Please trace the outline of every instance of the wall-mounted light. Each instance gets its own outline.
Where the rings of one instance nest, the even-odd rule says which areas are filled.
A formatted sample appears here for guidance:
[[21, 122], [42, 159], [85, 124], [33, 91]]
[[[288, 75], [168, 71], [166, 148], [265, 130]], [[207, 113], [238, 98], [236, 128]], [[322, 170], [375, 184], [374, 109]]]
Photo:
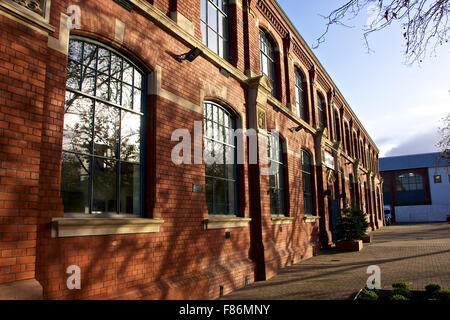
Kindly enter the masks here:
[[292, 132], [298, 132], [302, 129], [304, 129], [303, 125], [299, 125], [299, 126], [290, 128], [288, 129]]
[[186, 60], [190, 62], [191, 62], [197, 58], [201, 53], [202, 55], [202, 50], [196, 47], [196, 48], [191, 49], [189, 52], [176, 56], [176, 59], [181, 62], [181, 61]]

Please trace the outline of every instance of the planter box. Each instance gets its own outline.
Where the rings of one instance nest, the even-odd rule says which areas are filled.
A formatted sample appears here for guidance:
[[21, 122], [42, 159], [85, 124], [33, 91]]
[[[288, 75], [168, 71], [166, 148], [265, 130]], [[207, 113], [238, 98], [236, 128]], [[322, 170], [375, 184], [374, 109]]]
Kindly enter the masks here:
[[368, 235], [363, 237], [360, 239], [364, 242], [362, 243], [372, 243], [373, 241], [373, 235]]
[[357, 240], [349, 241], [341, 240], [336, 242], [336, 249], [340, 251], [358, 251], [362, 250], [363, 246], [363, 241], [361, 240]]

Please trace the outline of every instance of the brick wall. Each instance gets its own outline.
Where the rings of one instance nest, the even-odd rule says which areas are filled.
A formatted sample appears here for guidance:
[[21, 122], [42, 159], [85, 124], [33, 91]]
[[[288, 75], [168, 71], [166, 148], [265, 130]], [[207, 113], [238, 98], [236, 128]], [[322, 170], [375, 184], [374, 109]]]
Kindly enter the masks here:
[[[205, 230], [204, 221], [208, 216], [204, 193], [192, 193], [192, 183], [204, 184], [204, 164], [176, 165], [170, 161], [172, 149], [177, 143], [170, 140], [174, 129], [184, 128], [193, 133], [194, 121], [202, 121], [203, 115], [188, 108], [188, 104], [202, 107], [202, 100], [210, 100], [224, 105], [249, 128], [249, 94], [245, 83], [220, 72], [219, 67], [202, 56], [190, 63], [177, 61], [174, 57], [191, 49], [187, 44], [150, 21], [139, 10], [127, 11], [112, 1], [88, 0], [71, 1], [53, 0], [51, 7], [50, 23], [57, 29], [51, 36], [58, 39], [62, 34], [59, 25], [61, 12], [66, 12], [67, 5], [79, 5], [81, 9], [81, 30], [72, 30], [71, 34], [98, 41], [117, 50], [150, 74], [160, 67], [162, 89], [179, 98], [179, 102], [156, 95], [149, 95], [146, 100], [146, 195], [145, 214], [147, 218], [160, 218], [165, 221], [158, 233], [55, 238], [51, 234], [51, 219], [65, 216], [60, 194], [62, 139], [64, 120], [65, 88], [67, 56], [48, 47], [46, 36], [0, 14], [0, 284], [36, 278], [43, 287], [43, 298], [51, 299], [127, 298], [132, 299], [210, 299], [244, 286], [246, 282], [270, 278], [280, 268], [310, 257], [320, 245], [320, 235], [328, 245], [327, 205], [322, 194], [326, 186], [326, 169], [316, 162], [314, 178], [315, 191], [314, 200], [315, 213], [321, 217], [321, 222], [304, 222], [300, 153], [306, 148], [316, 160], [316, 137], [308, 131], [290, 132], [298, 123], [271, 105], [267, 106], [267, 129], [278, 129], [289, 144], [285, 154], [289, 216], [293, 218], [291, 224], [277, 225], [271, 222], [268, 177], [259, 175], [259, 167], [246, 164], [238, 166], [240, 216], [252, 218], [251, 227]], [[306, 69], [306, 63], [288, 46], [273, 20], [254, 1], [230, 4], [230, 63], [240, 72], [252, 77], [260, 74], [259, 27], [267, 31], [281, 50], [277, 50], [277, 98], [281, 104], [295, 111], [294, 62]], [[148, 1], [167, 16], [176, 10], [193, 24], [196, 37], [201, 40], [199, 16], [200, 12], [199, 1]], [[68, 290], [66, 268], [77, 264], [81, 269], [82, 290]], [[119, 44], [115, 38], [116, 18], [125, 24], [123, 43]], [[315, 91], [311, 82], [307, 92], [308, 107], [315, 113]], [[271, 11], [283, 21], [280, 11], [268, 0]], [[339, 177], [335, 190], [344, 190]], [[225, 231], [230, 231], [232, 237], [225, 239]], [[344, 171], [345, 176], [352, 172], [348, 166]], [[307, 121], [311, 126], [317, 115]], [[288, 30], [293, 37], [295, 30]]]

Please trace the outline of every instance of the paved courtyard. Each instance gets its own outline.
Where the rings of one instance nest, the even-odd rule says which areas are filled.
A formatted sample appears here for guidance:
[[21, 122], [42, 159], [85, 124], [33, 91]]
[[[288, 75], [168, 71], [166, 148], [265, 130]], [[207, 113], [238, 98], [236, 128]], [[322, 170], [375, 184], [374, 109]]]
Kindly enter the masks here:
[[352, 299], [355, 293], [364, 287], [369, 276], [366, 272], [369, 265], [378, 265], [381, 270], [381, 285], [383, 289], [390, 289], [393, 282], [404, 281], [410, 284], [411, 289], [422, 290], [428, 283], [436, 283], [445, 289], [450, 289], [450, 223], [430, 223], [428, 224], [405, 224], [388, 226], [373, 232], [374, 240], [372, 244], [365, 244], [362, 251], [345, 253], [333, 251], [323, 251], [317, 256], [281, 270], [278, 275], [267, 281], [252, 284], [223, 297], [222, 299], [275, 300], [285, 300], [294, 299], [298, 300], [347, 299]]

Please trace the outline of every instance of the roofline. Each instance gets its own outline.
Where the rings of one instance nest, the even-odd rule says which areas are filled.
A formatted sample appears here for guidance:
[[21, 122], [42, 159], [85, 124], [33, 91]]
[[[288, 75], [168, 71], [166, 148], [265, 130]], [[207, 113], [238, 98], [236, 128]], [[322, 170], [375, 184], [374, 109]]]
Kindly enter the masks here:
[[298, 37], [301, 43], [312, 57], [314, 61], [321, 69], [325, 74], [325, 75], [332, 84], [348, 108], [351, 114], [356, 120], [358, 124], [371, 142], [379, 155], [379, 150], [377, 146], [354, 112], [345, 98], [333, 80], [309, 46], [303, 38], [300, 33], [280, 5], [276, 0], [268, 0], [278, 8], [285, 17], [286, 20], [289, 24], [292, 29]]

